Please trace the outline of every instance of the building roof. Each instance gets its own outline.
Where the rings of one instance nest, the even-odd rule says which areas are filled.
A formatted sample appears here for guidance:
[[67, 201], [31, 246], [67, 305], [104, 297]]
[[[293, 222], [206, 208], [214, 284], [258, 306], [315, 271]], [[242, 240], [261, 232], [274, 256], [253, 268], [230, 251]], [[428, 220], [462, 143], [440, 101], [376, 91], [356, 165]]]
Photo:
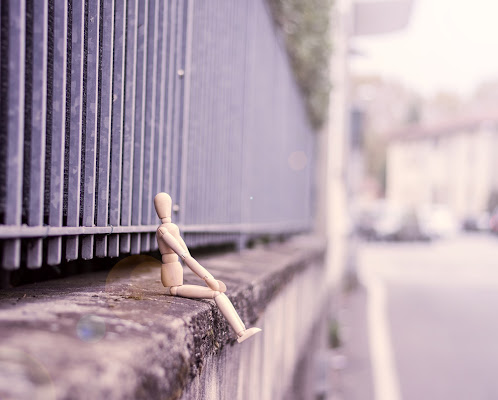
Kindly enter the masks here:
[[406, 141], [421, 140], [452, 135], [464, 132], [473, 132], [482, 127], [487, 126], [498, 127], [498, 113], [484, 115], [463, 117], [445, 121], [430, 125], [420, 125], [399, 129], [392, 132], [387, 135], [389, 141]]

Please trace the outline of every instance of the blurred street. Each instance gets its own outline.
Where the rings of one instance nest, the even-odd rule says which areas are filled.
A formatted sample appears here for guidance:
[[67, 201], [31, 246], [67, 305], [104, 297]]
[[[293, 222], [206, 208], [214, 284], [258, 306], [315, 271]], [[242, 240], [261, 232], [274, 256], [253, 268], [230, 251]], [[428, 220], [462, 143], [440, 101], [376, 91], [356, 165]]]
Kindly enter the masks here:
[[498, 399], [498, 381], [495, 376], [498, 366], [498, 237], [490, 235], [467, 234], [431, 243], [362, 243], [359, 247], [358, 274], [362, 285], [346, 298], [344, 317], [346, 366], [342, 372], [338, 398], [353, 400], [374, 398], [378, 400], [459, 399]]

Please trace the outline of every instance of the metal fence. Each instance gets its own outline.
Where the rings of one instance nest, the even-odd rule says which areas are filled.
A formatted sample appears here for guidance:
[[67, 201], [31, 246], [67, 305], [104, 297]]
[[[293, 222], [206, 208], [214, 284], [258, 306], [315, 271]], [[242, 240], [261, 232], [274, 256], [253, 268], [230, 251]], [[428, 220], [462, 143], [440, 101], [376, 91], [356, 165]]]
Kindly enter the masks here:
[[310, 228], [314, 137], [282, 43], [264, 0], [161, 1], [157, 0], [7, 0], [1, 2], [0, 121], [0, 228], [2, 266], [13, 270], [24, 264], [30, 268], [72, 260], [144, 252], [156, 249], [155, 232], [159, 223], [151, 200], [160, 191], [171, 193], [174, 203], [173, 221], [179, 224], [190, 246], [235, 242], [252, 235], [292, 233]]

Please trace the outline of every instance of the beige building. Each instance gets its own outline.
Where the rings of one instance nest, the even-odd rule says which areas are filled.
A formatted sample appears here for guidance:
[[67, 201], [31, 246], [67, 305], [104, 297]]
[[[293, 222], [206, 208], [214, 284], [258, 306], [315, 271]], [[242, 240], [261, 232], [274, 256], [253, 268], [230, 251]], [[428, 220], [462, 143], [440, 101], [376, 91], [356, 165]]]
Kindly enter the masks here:
[[429, 204], [440, 204], [448, 206], [457, 218], [478, 214], [486, 210], [492, 192], [498, 190], [498, 115], [491, 118], [478, 118], [455, 121], [430, 127], [417, 127], [394, 134], [390, 140], [387, 152], [387, 185], [386, 196], [389, 201], [407, 207], [417, 207]]

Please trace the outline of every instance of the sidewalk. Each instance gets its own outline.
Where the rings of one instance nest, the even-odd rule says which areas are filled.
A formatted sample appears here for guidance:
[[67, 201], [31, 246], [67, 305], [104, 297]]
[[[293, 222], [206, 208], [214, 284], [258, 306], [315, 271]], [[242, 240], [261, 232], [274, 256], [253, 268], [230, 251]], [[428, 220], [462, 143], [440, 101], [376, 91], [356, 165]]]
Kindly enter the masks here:
[[328, 400], [374, 400], [374, 393], [368, 333], [367, 291], [360, 283], [356, 288], [342, 295], [341, 302], [341, 309], [338, 315], [342, 345], [334, 351], [332, 366], [332, 393]]

